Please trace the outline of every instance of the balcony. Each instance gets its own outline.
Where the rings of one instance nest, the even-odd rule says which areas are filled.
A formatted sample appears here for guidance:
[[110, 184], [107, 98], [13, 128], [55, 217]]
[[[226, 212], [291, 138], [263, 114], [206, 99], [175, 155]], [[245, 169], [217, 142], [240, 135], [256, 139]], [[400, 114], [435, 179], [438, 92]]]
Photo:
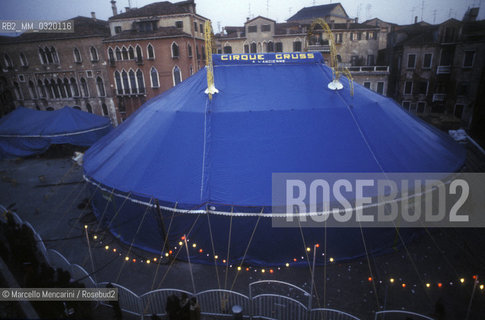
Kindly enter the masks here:
[[377, 73], [389, 73], [389, 66], [350, 66], [348, 68], [351, 73], [370, 73], [368, 72]]
[[451, 72], [451, 66], [447, 65], [449, 66], [438, 66], [437, 69], [437, 74], [450, 74]]
[[312, 51], [314, 52], [316, 51], [326, 53], [330, 53], [330, 47], [329, 45], [325, 45], [315, 44], [313, 45], [308, 45], [308, 51]]
[[432, 101], [435, 102], [441, 102], [445, 101], [447, 94], [441, 93], [435, 93], [434, 95], [433, 93]]

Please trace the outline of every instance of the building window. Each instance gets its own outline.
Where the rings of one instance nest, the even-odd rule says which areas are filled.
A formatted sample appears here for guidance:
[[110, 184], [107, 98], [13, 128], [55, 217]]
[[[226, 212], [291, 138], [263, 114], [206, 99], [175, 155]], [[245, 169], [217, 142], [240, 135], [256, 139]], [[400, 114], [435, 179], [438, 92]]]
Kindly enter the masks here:
[[104, 103], [102, 103], [102, 106], [103, 116], [108, 116], [109, 112], [108, 114], [108, 109], [106, 104]]
[[93, 45], [90, 49], [91, 59], [92, 62], [97, 62], [99, 60], [97, 50]]
[[19, 82], [25, 82], [25, 76], [23, 74], [19, 74], [18, 77]]
[[411, 102], [409, 101], [403, 101], [402, 104], [403, 109], [405, 109], [409, 111], [410, 110]]
[[17, 100], [23, 100], [23, 96], [19, 85], [17, 82], [13, 82], [14, 86], [14, 92]]
[[137, 62], [141, 62], [143, 57], [142, 55], [142, 51], [140, 46], [138, 45], [136, 45], [136, 50], [135, 48], [136, 54], [136, 58]]
[[432, 54], [430, 53], [425, 53], [423, 59], [423, 69], [430, 69], [432, 65]]
[[367, 82], [367, 81], [363, 83], [365, 88], [370, 89], [371, 89], [371, 82]]
[[152, 67], [150, 71], [151, 84], [152, 88], [159, 88], [159, 77], [157, 69], [154, 67]]
[[459, 82], [456, 90], [457, 96], [467, 96], [468, 94], [468, 89], [470, 85], [470, 82], [465, 81], [463, 82]]
[[115, 83], [118, 96], [123, 94], [123, 89], [122, 85], [121, 76], [119, 72], [120, 71], [115, 71], [114, 73]]
[[189, 68], [190, 75], [194, 74], [193, 73], [193, 67], [191, 64]]
[[183, 29], [183, 21], [176, 21], [175, 23], [175, 27], [178, 28]]
[[415, 87], [414, 85], [414, 94], [420, 94], [427, 95], [428, 85], [428, 81], [418, 81], [416, 85]]
[[417, 104], [417, 113], [424, 113], [426, 108], [426, 102], [423, 101], [419, 101]]
[[377, 82], [377, 88], [376, 92], [379, 94], [383, 95], [384, 93], [384, 82]]
[[201, 45], [202, 57], [202, 59], [206, 59], [206, 54], [204, 45]]
[[117, 34], [121, 33], [122, 29], [121, 26], [115, 26], [114, 31], [115, 29], [115, 34]]
[[463, 67], [465, 68], [469, 68], [473, 66], [474, 61], [475, 51], [465, 51], [465, 53], [463, 63]]
[[53, 93], [53, 97], [54, 95], [56, 99], [59, 99], [60, 97], [59, 89], [54, 79], [52, 79], [51, 82], [51, 88]]
[[32, 99], [37, 99], [37, 95], [35, 87], [33, 82], [31, 81], [29, 81], [29, 87], [28, 87], [30, 95]]
[[354, 56], [356, 55], [352, 56], [351, 57], [351, 66], [358, 66], [359, 64], [359, 56]]
[[267, 52], [274, 52], [274, 43], [271, 41], [269, 41], [267, 47]]
[[255, 26], [248, 26], [248, 33], [253, 33], [257, 32], [257, 25], [253, 25]]
[[357, 40], [362, 40], [362, 34], [363, 33], [359, 32], [357, 34]]
[[[188, 42], [187, 47], [188, 53], [188, 57], [192, 57], [192, 47]], [[196, 22], [195, 25], [197, 25]]]
[[131, 89], [131, 94], [136, 94], [137, 92], [137, 88], [135, 72], [132, 70], [130, 70], [129, 73], [129, 77]]
[[119, 47], [116, 47], [115, 51], [116, 55], [116, 60], [122, 60], [122, 58], [121, 51]]
[[53, 64], [54, 63], [58, 64], [59, 62], [58, 55], [56, 49], [53, 47], [51, 47], [51, 55], [53, 60]]
[[200, 31], [203, 35], [204, 32], [204, 28], [202, 23], [198, 26], [200, 26]]
[[88, 102], [86, 105], [86, 108], [89, 113], [93, 113], [93, 111], [91, 106]]
[[126, 47], [123, 46], [121, 51], [122, 55], [122, 60], [128, 60], [128, 49], [127, 51]]
[[355, 37], [353, 32], [351, 32], [350, 35], [350, 41], [356, 40], [355, 39]]
[[261, 26], [261, 31], [263, 32], [267, 32], [271, 31], [271, 25], [269, 24], [265, 24]]
[[43, 51], [45, 52], [46, 62], [48, 64], [54, 63], [53, 62], [52, 55], [49, 48], [47, 47], [45, 47]]
[[232, 54], [232, 47], [229, 45], [225, 45], [223, 49], [223, 53], [226, 54]]
[[41, 80], [38, 80], [37, 84], [38, 90], [38, 91], [40, 98], [46, 98], [46, 91], [44, 86]]
[[65, 90], [66, 92], [67, 97], [70, 98], [73, 96], [71, 89], [71, 87], [68, 79], [66, 78], [64, 78], [64, 82], [63, 80]]
[[244, 44], [244, 53], [249, 53], [249, 45], [248, 44]]
[[252, 42], [250, 48], [250, 52], [252, 53], [256, 53], [257, 51], [257, 46], [255, 42]]
[[375, 55], [368, 55], [367, 58], [367, 65], [369, 66], [373, 66], [375, 65], [374, 56]]
[[415, 67], [416, 58], [416, 54], [408, 54], [407, 68], [410, 69], [414, 69]]
[[343, 36], [342, 38], [342, 33], [336, 33], [335, 36], [335, 42], [338, 43], [342, 43], [343, 39], [342, 41]]
[[199, 48], [196, 44], [196, 55], [197, 59], [200, 59], [201, 57], [199, 52]]
[[147, 49], [147, 55], [148, 59], [154, 59], [155, 57], [154, 53], [154, 49], [152, 45], [150, 44], [148, 44]]
[[60, 94], [60, 95], [62, 98], [66, 98], [67, 97], [65, 89], [64, 84], [61, 79], [58, 79], [57, 82], [57, 86], [59, 90]]
[[81, 85], [82, 94], [84, 97], [88, 97], [89, 96], [89, 92], [86, 80], [85, 79], [81, 77], [80, 81]]
[[198, 31], [198, 27], [197, 22], [194, 21], [193, 23], [194, 27], [194, 31], [197, 32]]
[[172, 58], [178, 58], [179, 56], [179, 47], [177, 43], [173, 42], [171, 46]]
[[79, 89], [77, 85], [77, 82], [75, 78], [71, 77], [70, 80], [70, 84], [72, 93], [74, 97], [79, 97]]
[[296, 52], [300, 52], [302, 48], [302, 44], [301, 41], [294, 41], [293, 44], [293, 51]]
[[411, 81], [406, 81], [405, 84], [404, 89], [404, 93], [405, 95], [409, 95], [413, 93], [412, 92], [413, 82]]
[[20, 60], [21, 66], [26, 67], [28, 66], [28, 61], [26, 57], [22, 51], [19, 56]]
[[130, 94], [130, 87], [129, 83], [128, 76], [127, 72], [124, 69], [121, 74], [122, 78], [122, 81], [124, 90], [124, 94]]
[[135, 55], [133, 47], [130, 44], [128, 51], [128, 57], [130, 60], [134, 60], [135, 59]]
[[102, 97], [106, 96], [104, 84], [102, 78], [98, 76], [96, 79], [96, 81], [98, 93], [99, 96]]
[[4, 54], [4, 63], [6, 68], [12, 68], [13, 66], [13, 64], [11, 59], [9, 55], [8, 54]]
[[278, 52], [283, 52], [283, 43], [281, 42], [276, 42], [276, 47], [275, 51]]
[[175, 66], [173, 69], [173, 82], [174, 86], [178, 84], [182, 81], [182, 77], [181, 72], [178, 66]]
[[462, 104], [456, 104], [454, 108], [454, 116], [459, 119], [463, 118], [462, 117], [463, 112], [464, 108], [464, 105]]
[[144, 93], [145, 91], [145, 87], [143, 73], [139, 68], [136, 73], [138, 88], [138, 93]]
[[110, 48], [112, 47], [108, 48], [108, 57], [110, 62], [114, 62], [115, 58], [114, 57], [114, 53], [112, 48]]
[[74, 60], [77, 64], [78, 63], [82, 62], [82, 60], [80, 52], [77, 47], [73, 49]]
[[44, 49], [40, 48], [38, 50], [39, 55], [39, 59], [42, 65], [43, 64], [47, 64], [46, 54], [45, 53]]
[[48, 79], [44, 80], [44, 86], [46, 89], [47, 94], [49, 98], [50, 99], [54, 99], [54, 95], [52, 87], [48, 80], [46, 80]]

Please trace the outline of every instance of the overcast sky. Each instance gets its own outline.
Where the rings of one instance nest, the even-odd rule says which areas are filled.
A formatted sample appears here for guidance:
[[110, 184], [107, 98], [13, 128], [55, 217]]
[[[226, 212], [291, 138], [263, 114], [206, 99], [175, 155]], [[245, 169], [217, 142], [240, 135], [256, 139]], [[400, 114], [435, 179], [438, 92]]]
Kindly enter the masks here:
[[[248, 16], [253, 17], [260, 15], [268, 17], [282, 23], [300, 9], [309, 6], [340, 2], [350, 17], [359, 17], [360, 22], [373, 17], [378, 17], [384, 20], [400, 24], [410, 24], [416, 15], [420, 21], [422, 14], [424, 21], [431, 23], [439, 23], [451, 17], [461, 19], [468, 7], [482, 5], [478, 19], [485, 19], [485, 13], [484, 0], [366, 0], [359, 1], [351, 0], [332, 1], [328, 0], [196, 0], [197, 13], [212, 20], [214, 30], [229, 25], [242, 25]], [[13, 19], [19, 20], [24, 19], [38, 20], [43, 19], [68, 19], [79, 15], [90, 16], [90, 11], [95, 11], [98, 19], [108, 19], [112, 14], [110, 0], [0, 0], [0, 20]], [[139, 7], [156, 1], [148, 0], [117, 0], [118, 10], [123, 10], [131, 2], [131, 7]]]

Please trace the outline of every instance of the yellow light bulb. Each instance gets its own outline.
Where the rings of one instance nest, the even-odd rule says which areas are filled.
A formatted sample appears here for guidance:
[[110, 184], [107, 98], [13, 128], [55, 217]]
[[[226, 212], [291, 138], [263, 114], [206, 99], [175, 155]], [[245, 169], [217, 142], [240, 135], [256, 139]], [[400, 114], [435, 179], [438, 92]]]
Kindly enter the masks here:
[[460, 278], [460, 282], [463, 283], [465, 282], [465, 279], [464, 278]]
[[165, 253], [165, 256], [168, 257], [169, 255], [169, 253]]
[[193, 243], [192, 246], [194, 248], [196, 248], [197, 244], [196, 246], [196, 243]]
[[218, 255], [215, 255], [214, 258], [217, 259], [218, 259]]
[[240, 265], [239, 267], [238, 265], [237, 270], [240, 271], [241, 269]]
[[288, 263], [286, 263], [285, 266], [288, 267], [291, 265]]
[[261, 272], [264, 273], [265, 273], [265, 269], [262, 269]]
[[146, 263], [149, 264], [150, 264], [150, 260], [146, 260]]
[[179, 243], [180, 247], [183, 243], [181, 240]]
[[105, 249], [108, 250], [109, 248], [108, 244], [107, 246], [106, 244]]
[[95, 240], [99, 237], [96, 235], [94, 235], [93, 238]]
[[117, 249], [115, 248], [113, 248], [113, 252], [117, 252]]
[[334, 262], [334, 259], [332, 257], [328, 260], [331, 262]]
[[156, 263], [157, 259], [156, 257], [152, 259], [154, 260], [152, 261], [155, 261]]
[[394, 283], [395, 279], [394, 281], [394, 278], [390, 278], [390, 282], [393, 283]]
[[88, 225], [84, 225], [84, 228], [87, 229], [88, 227]]
[[482, 290], [484, 290], [484, 286], [482, 283], [479, 288]]
[[310, 252], [311, 250], [310, 246], [309, 248], [308, 246], [306, 249], [307, 252]]
[[426, 283], [426, 287], [429, 288], [431, 286], [430, 283]]
[[129, 257], [125, 257], [125, 261], [128, 261], [129, 259]]

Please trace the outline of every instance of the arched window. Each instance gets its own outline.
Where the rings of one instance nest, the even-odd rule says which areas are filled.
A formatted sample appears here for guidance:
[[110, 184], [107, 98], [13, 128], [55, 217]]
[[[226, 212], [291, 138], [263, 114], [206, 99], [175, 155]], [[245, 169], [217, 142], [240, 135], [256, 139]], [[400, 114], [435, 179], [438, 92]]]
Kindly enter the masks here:
[[132, 70], [129, 71], [129, 75], [131, 90], [131, 94], [136, 94], [137, 92], [137, 86], [135, 72]]
[[116, 60], [122, 60], [121, 49], [120, 51], [119, 47], [116, 47], [115, 51], [116, 55]]
[[193, 67], [191, 64], [189, 68], [190, 75], [193, 75]]
[[66, 78], [64, 78], [64, 85], [66, 93], [68, 98], [72, 97], [72, 94], [70, 84], [68, 79]]
[[51, 99], [54, 99], [55, 96], [54, 95], [53, 89], [51, 85], [47, 79], [44, 80], [44, 85], [48, 96], [50, 100]]
[[199, 52], [199, 48], [196, 44], [196, 55], [197, 59], [200, 59], [201, 57]]
[[46, 64], [47, 62], [46, 54], [45, 53], [44, 49], [40, 48], [38, 49], [39, 53], [39, 57], [41, 64]]
[[38, 88], [38, 92], [40, 97], [42, 98], [46, 98], [46, 91], [44, 86], [41, 80], [38, 80], [37, 84]]
[[122, 59], [124, 60], [128, 60], [128, 52], [126, 48], [126, 47], [123, 46], [121, 51], [122, 53]]
[[130, 87], [129, 83], [128, 76], [127, 72], [124, 69], [121, 74], [122, 78], [122, 81], [124, 90], [124, 94], [130, 94]]
[[258, 42], [258, 52], [263, 52], [262, 46], [261, 42]]
[[7, 68], [12, 68], [13, 66], [12, 60], [11, 59], [8, 54], [4, 54], [4, 63]]
[[173, 82], [174, 86], [178, 84], [182, 81], [182, 77], [180, 69], [178, 66], [175, 66], [173, 69]]
[[136, 47], [136, 55], [137, 61], [142, 61], [143, 56], [142, 55], [142, 51], [140, 46], [138, 44]]
[[158, 72], [155, 67], [152, 67], [150, 71], [151, 84], [152, 88], [158, 88], [159, 86], [159, 79]]
[[136, 73], [137, 82], [138, 86], [137, 85], [139, 94], [140, 93], [144, 93], [145, 91], [145, 87], [143, 73], [139, 68]]
[[300, 52], [302, 49], [302, 42], [299, 40], [297, 40], [293, 42], [293, 51], [296, 52]]
[[148, 44], [147, 49], [147, 55], [148, 59], [154, 59], [155, 57], [154, 53], [154, 49], [152, 45], [150, 44]]
[[206, 59], [206, 55], [205, 48], [202, 44], [201, 48], [202, 54], [202, 58], [205, 59]]
[[171, 46], [172, 56], [172, 58], [178, 58], [179, 56], [179, 47], [177, 43], [173, 42]]
[[108, 52], [108, 56], [110, 61], [114, 61], [115, 60], [114, 55], [113, 49], [110, 47], [109, 46]]
[[59, 99], [60, 97], [59, 89], [54, 79], [52, 79], [51, 82], [51, 88], [54, 95], [56, 99]]
[[223, 48], [223, 53], [226, 54], [232, 54], [232, 48], [230, 44], [226, 42]]
[[76, 79], [72, 77], [70, 79], [70, 84], [72, 93], [74, 97], [79, 97], [79, 90]]
[[52, 55], [49, 48], [47, 47], [46, 46], [44, 50], [45, 54], [47, 63], [53, 63]]
[[96, 79], [97, 88], [98, 92], [98, 94], [100, 97], [104, 97], [106, 95], [105, 93], [105, 89], [104, 84], [102, 78], [98, 76]]
[[102, 103], [102, 108], [103, 114], [104, 116], [108, 116], [108, 109], [105, 103]]
[[267, 52], [274, 52], [274, 43], [271, 41], [269, 41], [267, 45]]
[[128, 52], [128, 56], [130, 60], [134, 60], [135, 58], [134, 50], [132, 46], [129, 46]]
[[188, 57], [192, 57], [192, 47], [190, 43], [188, 43], [187, 46], [188, 53]]
[[29, 92], [32, 99], [37, 99], [37, 93], [33, 82], [31, 81], [30, 80], [28, 84], [29, 86]]
[[67, 97], [66, 93], [64, 89], [64, 85], [61, 79], [58, 79], [57, 82], [57, 86], [59, 90], [60, 94], [60, 95], [62, 98], [66, 98]]
[[23, 96], [19, 85], [17, 82], [13, 82], [14, 86], [14, 92], [17, 100], [23, 100]]
[[252, 53], [256, 53], [257, 51], [257, 46], [255, 42], [252, 42], [250, 48], [250, 52]]
[[90, 51], [91, 57], [91, 61], [94, 62], [98, 61], [99, 60], [97, 50], [94, 46], [91, 46]]
[[82, 60], [80, 52], [77, 48], [74, 48], [73, 51], [74, 57], [74, 61], [77, 62], [81, 62]]
[[245, 43], [244, 46], [244, 53], [249, 53], [250, 49], [249, 51], [249, 44]]
[[26, 57], [22, 51], [19, 56], [21, 64], [21, 66], [27, 67], [28, 65], [28, 61]]
[[51, 47], [51, 52], [52, 58], [54, 63], [58, 64], [59, 62], [59, 61], [56, 49], [53, 47]]
[[88, 97], [89, 96], [89, 92], [87, 83], [85, 79], [83, 78], [80, 79], [82, 94], [84, 97]]
[[118, 70], [114, 72], [115, 83], [117, 91], [117, 94], [122, 95], [123, 93], [123, 89], [121, 80], [121, 76]]
[[88, 102], [86, 105], [86, 108], [89, 113], [93, 113], [93, 111], [91, 106]]

